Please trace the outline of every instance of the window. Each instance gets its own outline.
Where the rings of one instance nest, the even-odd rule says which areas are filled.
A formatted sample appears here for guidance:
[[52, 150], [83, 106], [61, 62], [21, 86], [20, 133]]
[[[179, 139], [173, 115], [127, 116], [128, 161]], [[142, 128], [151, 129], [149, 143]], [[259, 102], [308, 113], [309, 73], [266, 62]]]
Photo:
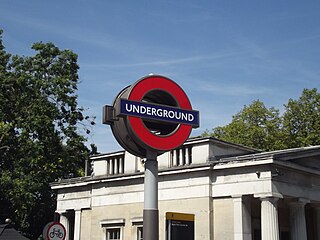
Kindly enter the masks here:
[[107, 237], [106, 239], [109, 240], [120, 240], [120, 228], [110, 228], [108, 229], [108, 228], [106, 229]]
[[125, 219], [108, 219], [100, 222], [101, 226], [103, 229], [105, 238], [103, 239], [106, 240], [122, 240], [123, 236], [123, 228], [125, 224]]
[[110, 175], [114, 175], [123, 174], [124, 172], [124, 155], [118, 155], [120, 156], [109, 157], [106, 159], [107, 167], [107, 174]]
[[137, 240], [143, 240], [143, 227], [137, 227]]
[[135, 234], [135, 238], [133, 239], [139, 240], [143, 240], [143, 218], [141, 217], [135, 217], [131, 219], [131, 221], [133, 229], [132, 229]]
[[184, 146], [184, 147], [172, 150], [170, 155], [171, 161], [171, 167], [182, 166], [191, 165], [192, 163], [192, 146]]

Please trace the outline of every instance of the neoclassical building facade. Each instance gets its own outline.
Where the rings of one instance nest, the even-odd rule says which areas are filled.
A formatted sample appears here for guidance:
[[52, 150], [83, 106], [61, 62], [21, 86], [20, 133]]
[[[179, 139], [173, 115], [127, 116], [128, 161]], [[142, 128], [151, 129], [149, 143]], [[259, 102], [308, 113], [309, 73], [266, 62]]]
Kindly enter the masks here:
[[[210, 138], [191, 138], [180, 148], [158, 156], [159, 172], [159, 240], [169, 239], [168, 219], [169, 213], [186, 214], [194, 219], [194, 239], [201, 240], [320, 240], [320, 146], [316, 146], [267, 152], [262, 152], [243, 146]], [[144, 160], [123, 151], [91, 156], [92, 171], [85, 177], [61, 180], [50, 185], [57, 193], [57, 211], [60, 215], [60, 221], [67, 229], [67, 240], [107, 240], [112, 239], [129, 240], [142, 240], [143, 224], [142, 216], [143, 207]]]

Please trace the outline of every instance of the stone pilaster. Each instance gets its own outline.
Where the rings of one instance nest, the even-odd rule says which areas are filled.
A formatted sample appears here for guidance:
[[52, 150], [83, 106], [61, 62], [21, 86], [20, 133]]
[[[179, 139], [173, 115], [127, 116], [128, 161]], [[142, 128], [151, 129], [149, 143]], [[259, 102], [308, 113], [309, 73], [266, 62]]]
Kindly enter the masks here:
[[81, 224], [81, 209], [77, 209], [79, 210], [75, 210], [75, 215], [74, 230], [74, 240], [80, 240], [80, 236]]
[[66, 212], [58, 212], [60, 216], [60, 223], [65, 227], [66, 231], [66, 235], [65, 240], [69, 240], [69, 233], [70, 229], [69, 224], [69, 219], [67, 217]]
[[250, 201], [243, 196], [233, 196], [234, 210], [234, 240], [250, 240], [252, 239], [251, 228], [251, 214]]

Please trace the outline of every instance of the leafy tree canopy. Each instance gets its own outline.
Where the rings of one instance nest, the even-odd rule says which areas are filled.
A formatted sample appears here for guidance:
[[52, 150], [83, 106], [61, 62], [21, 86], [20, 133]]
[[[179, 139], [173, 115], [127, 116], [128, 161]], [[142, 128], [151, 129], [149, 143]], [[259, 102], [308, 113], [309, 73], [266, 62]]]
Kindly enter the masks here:
[[78, 72], [77, 55], [69, 50], [61, 50], [52, 43], [35, 43], [32, 47], [37, 53], [33, 56], [13, 56], [6, 52], [2, 40], [2, 30], [0, 30], [0, 159], [0, 222], [10, 216], [20, 230], [32, 238], [39, 236], [44, 225], [52, 219], [55, 208], [56, 199], [48, 184], [68, 175], [79, 176], [83, 174], [84, 162], [90, 152], [85, 145], [85, 134], [89, 133], [88, 127], [95, 122], [88, 116], [84, 116], [84, 109], [78, 106], [77, 99]]
[[288, 104], [285, 105], [285, 111], [283, 115], [280, 115], [279, 110], [274, 108], [268, 108], [259, 100], [253, 101], [249, 106], [245, 106], [242, 110], [233, 116], [231, 123], [224, 126], [215, 127], [211, 131], [207, 130], [201, 136], [212, 136], [224, 140], [240, 144], [267, 151], [274, 150], [315, 145], [320, 145], [320, 95], [315, 88], [313, 89], [304, 89], [301, 96], [298, 100], [289, 99]]
[[320, 145], [320, 92], [319, 94], [315, 88], [310, 90], [304, 89], [301, 96], [298, 100], [289, 99], [288, 103], [284, 106], [286, 110], [283, 117], [283, 129], [285, 136], [285, 140], [287, 144], [287, 147], [294, 147], [316, 145]]

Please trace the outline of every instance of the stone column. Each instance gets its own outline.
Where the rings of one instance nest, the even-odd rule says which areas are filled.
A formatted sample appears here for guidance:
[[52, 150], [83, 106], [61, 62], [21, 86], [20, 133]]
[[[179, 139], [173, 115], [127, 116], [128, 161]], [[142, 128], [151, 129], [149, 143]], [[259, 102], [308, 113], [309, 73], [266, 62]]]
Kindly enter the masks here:
[[320, 207], [316, 207], [315, 209], [316, 217], [316, 224], [317, 238], [315, 239], [320, 240]]
[[303, 199], [299, 199], [298, 201], [289, 203], [290, 213], [290, 226], [291, 240], [307, 240], [306, 220], [305, 219], [305, 205], [310, 201]]
[[81, 209], [77, 209], [76, 211], [75, 209], [75, 215], [74, 230], [74, 240], [80, 240], [80, 236], [81, 224]]
[[58, 212], [60, 216], [60, 223], [65, 227], [66, 231], [66, 235], [65, 240], [69, 240], [69, 221], [67, 217], [65, 212]]
[[235, 196], [233, 197], [234, 213], [234, 240], [250, 240], [252, 239], [251, 226], [251, 211], [250, 202], [242, 196]]
[[279, 234], [278, 215], [277, 204], [278, 198], [274, 197], [262, 197], [261, 199], [260, 197], [261, 203], [261, 228], [262, 240], [279, 240]]

